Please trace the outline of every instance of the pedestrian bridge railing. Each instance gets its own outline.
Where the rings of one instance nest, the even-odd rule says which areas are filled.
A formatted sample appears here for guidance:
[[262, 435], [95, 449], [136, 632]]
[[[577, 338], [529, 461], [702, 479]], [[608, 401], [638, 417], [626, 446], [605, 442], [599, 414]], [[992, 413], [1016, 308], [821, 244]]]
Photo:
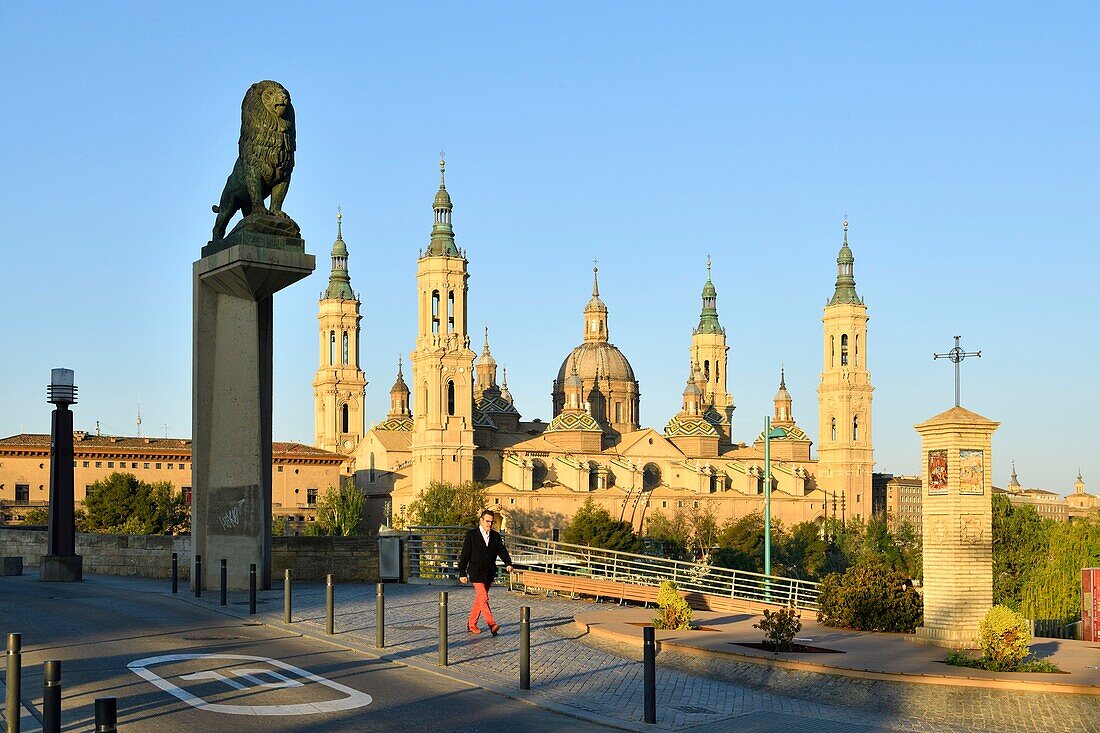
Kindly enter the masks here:
[[[585, 580], [584, 587], [593, 588], [592, 581], [605, 581], [614, 585], [615, 591], [606, 593], [606, 597], [632, 597], [622, 589], [632, 587], [657, 588], [663, 580], [672, 580], [686, 597], [700, 596], [700, 606], [713, 607], [716, 600], [726, 599], [754, 606], [792, 606], [799, 609], [817, 610], [819, 584], [814, 582], [651, 556], [572, 544], [518, 535], [507, 535], [506, 544], [516, 569], [529, 571], [528, 577], [538, 574]], [[410, 527], [407, 538], [409, 577], [444, 580], [457, 578], [457, 563], [467, 527]], [[639, 594], [640, 599], [652, 596], [650, 592]]]

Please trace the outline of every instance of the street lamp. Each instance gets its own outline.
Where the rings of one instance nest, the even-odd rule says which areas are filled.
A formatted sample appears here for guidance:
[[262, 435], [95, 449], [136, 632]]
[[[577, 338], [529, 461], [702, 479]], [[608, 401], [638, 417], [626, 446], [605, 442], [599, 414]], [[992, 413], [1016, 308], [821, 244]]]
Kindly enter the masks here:
[[50, 464], [50, 490], [48, 520], [47, 553], [42, 557], [40, 578], [44, 581], [73, 581], [82, 579], [82, 558], [75, 554], [74, 470], [73, 414], [68, 407], [76, 402], [77, 388], [74, 383], [74, 371], [69, 369], [51, 369], [51, 382], [48, 388], [48, 402], [55, 405], [52, 417]]
[[766, 416], [764, 426], [764, 475], [765, 487], [764, 494], [765, 498], [764, 521], [764, 574], [770, 576], [771, 572], [771, 474], [770, 443], [771, 439], [786, 437], [786, 432], [781, 428], [771, 429], [771, 416]]

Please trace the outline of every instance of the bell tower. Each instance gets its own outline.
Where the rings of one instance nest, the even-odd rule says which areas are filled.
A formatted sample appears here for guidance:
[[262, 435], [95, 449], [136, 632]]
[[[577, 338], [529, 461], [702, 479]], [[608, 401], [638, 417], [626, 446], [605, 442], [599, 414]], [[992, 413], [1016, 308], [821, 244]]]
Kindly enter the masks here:
[[817, 486], [830, 493], [836, 493], [848, 508], [848, 516], [871, 517], [873, 456], [872, 437], [872, 387], [867, 366], [867, 310], [862, 298], [857, 295], [853, 270], [854, 258], [847, 240], [848, 223], [845, 219], [843, 241], [837, 259], [838, 272], [833, 295], [824, 308], [823, 323], [823, 368], [818, 389], [819, 411], [819, 428]]
[[732, 415], [735, 408], [732, 396], [727, 390], [727, 362], [729, 349], [724, 328], [719, 323], [716, 305], [717, 291], [711, 279], [711, 260], [707, 258], [707, 279], [702, 291], [702, 308], [698, 325], [693, 331], [690, 350], [692, 364], [697, 366], [701, 379], [703, 414], [717, 429], [722, 447], [729, 447], [732, 442]]
[[315, 402], [315, 447], [343, 454], [350, 454], [364, 436], [364, 394], [367, 383], [364, 373], [360, 368], [360, 301], [352, 290], [348, 270], [348, 249], [342, 237], [342, 213], [337, 212], [338, 233], [331, 252], [332, 264], [328, 286], [320, 295], [318, 316], [319, 334], [319, 366], [313, 382]]
[[433, 204], [434, 220], [429, 246], [420, 256], [417, 269], [418, 329], [416, 348], [412, 353], [414, 426], [412, 442], [414, 491], [420, 491], [434, 481], [457, 483], [473, 479], [474, 428], [473, 423], [474, 367], [475, 353], [471, 350], [467, 323], [468, 261], [456, 245], [451, 220], [453, 206], [445, 185], [445, 161], [440, 160], [441, 182]]

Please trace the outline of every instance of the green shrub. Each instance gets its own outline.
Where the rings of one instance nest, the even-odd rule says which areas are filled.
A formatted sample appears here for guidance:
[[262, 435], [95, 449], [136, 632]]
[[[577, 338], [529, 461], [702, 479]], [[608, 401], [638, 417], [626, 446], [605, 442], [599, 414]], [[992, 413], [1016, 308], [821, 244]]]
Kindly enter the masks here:
[[764, 644], [771, 646], [777, 651], [787, 651], [793, 648], [793, 642], [802, 625], [799, 615], [792, 607], [773, 612], [765, 608], [762, 621], [752, 625], [765, 633]]
[[912, 633], [921, 622], [923, 614], [923, 603], [905, 573], [891, 570], [879, 563], [863, 562], [850, 568], [842, 574], [830, 574], [823, 579], [820, 587], [818, 621], [827, 626], [864, 630]]
[[685, 599], [679, 595], [677, 585], [672, 581], [666, 580], [661, 583], [658, 595], [658, 614], [654, 619], [654, 628], [663, 629], [685, 630], [692, 628], [692, 610]]
[[1014, 668], [1028, 655], [1031, 636], [1028, 621], [1021, 615], [1004, 606], [997, 605], [989, 610], [979, 625], [979, 645], [985, 657], [1006, 668]]
[[1035, 659], [1029, 658], [1011, 667], [1004, 666], [987, 657], [974, 657], [961, 652], [950, 652], [945, 661], [949, 665], [995, 671], [1023, 672], [1058, 673], [1062, 671], [1058, 666], [1046, 659]]

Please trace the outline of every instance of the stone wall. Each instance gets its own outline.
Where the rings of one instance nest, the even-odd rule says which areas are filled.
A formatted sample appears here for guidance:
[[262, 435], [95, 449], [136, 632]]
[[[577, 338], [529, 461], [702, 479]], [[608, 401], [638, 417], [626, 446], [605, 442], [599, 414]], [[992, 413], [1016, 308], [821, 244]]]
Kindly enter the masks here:
[[[273, 586], [280, 584], [285, 569], [289, 568], [293, 579], [319, 581], [332, 573], [336, 582], [378, 582], [378, 537], [276, 537], [272, 538]], [[83, 572], [161, 578], [170, 578], [172, 552], [178, 553], [180, 579], [187, 579], [192, 561], [191, 536], [78, 534], [76, 538], [76, 552], [83, 556]], [[37, 569], [47, 547], [47, 532], [43, 529], [31, 529], [16, 527], [0, 527], [0, 556], [21, 556], [27, 569]]]
[[[76, 533], [76, 554], [83, 556], [83, 572], [116, 575], [127, 575], [158, 578], [169, 578], [171, 574], [171, 553], [178, 553], [180, 578], [189, 578], [191, 544], [189, 535], [174, 536], [154, 535], [119, 535]], [[43, 529], [29, 529], [5, 527], [0, 529], [0, 556], [22, 556], [25, 568], [37, 569], [47, 549], [47, 532]]]

